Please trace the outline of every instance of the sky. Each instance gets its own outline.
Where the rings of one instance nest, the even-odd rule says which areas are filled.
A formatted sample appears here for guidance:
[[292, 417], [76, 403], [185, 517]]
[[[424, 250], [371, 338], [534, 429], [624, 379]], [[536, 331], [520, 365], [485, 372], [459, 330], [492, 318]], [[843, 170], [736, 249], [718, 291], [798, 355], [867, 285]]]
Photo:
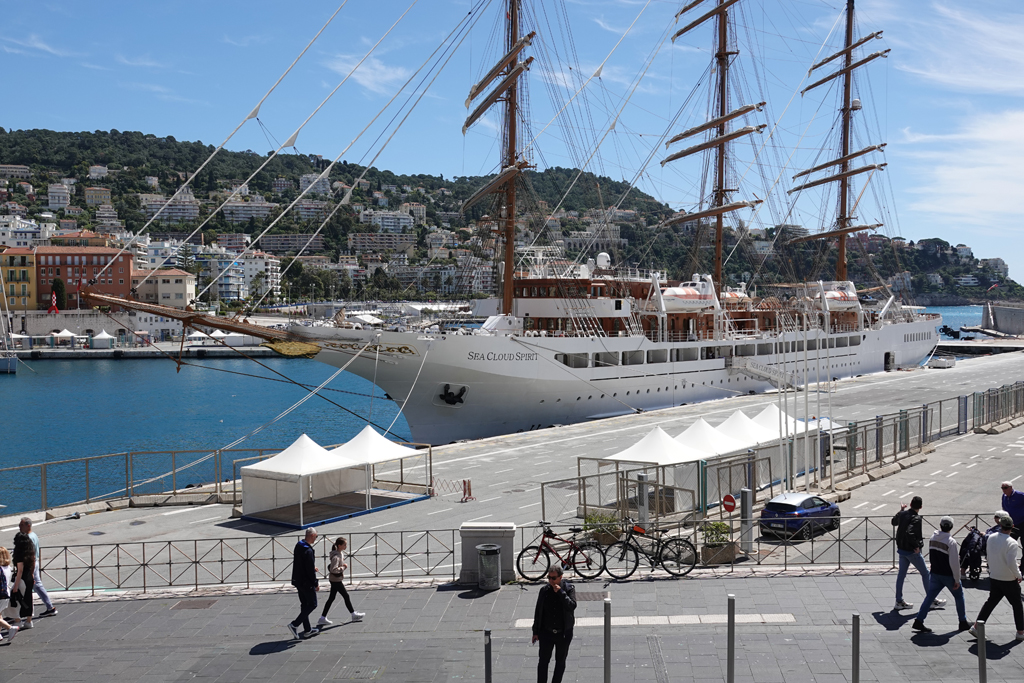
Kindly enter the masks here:
[[[0, 125], [7, 129], [47, 128], [64, 131], [133, 130], [217, 145], [224, 141], [317, 34], [323, 32], [247, 123], [227, 142], [227, 149], [266, 152], [282, 144], [341, 82], [345, 81], [297, 135], [295, 150], [406, 173], [457, 176], [493, 172], [498, 166], [498, 109], [491, 110], [463, 135], [468, 90], [501, 55], [500, 34], [505, 12], [500, 0], [403, 0], [293, 3], [221, 0], [215, 3], [109, 2], [99, 5], [55, 0], [15, 3], [1, 3], [0, 58], [8, 85]], [[885, 142], [886, 149], [864, 161], [889, 164], [856, 187], [859, 223], [885, 223], [882, 233], [912, 240], [935, 237], [971, 246], [978, 257], [1003, 257], [1015, 279], [1024, 279], [1024, 236], [1016, 210], [1024, 191], [1024, 10], [1002, 0], [858, 0], [856, 35], [885, 31], [858, 54], [890, 49], [888, 56], [858, 70], [854, 93], [865, 103], [855, 122], [854, 147]], [[705, 120], [712, 25], [701, 26], [673, 43], [666, 38], [705, 10], [701, 6], [672, 23], [682, 3], [659, 0], [524, 0], [524, 23], [539, 36], [523, 53], [536, 59], [529, 74], [528, 156], [536, 166], [580, 166], [636, 185], [675, 208], [693, 209], [708, 192], [699, 157], [661, 167], [666, 137]], [[830, 70], [824, 67], [807, 80], [808, 67], [841, 46], [841, 0], [743, 0], [735, 6], [738, 54], [733, 68], [732, 106], [766, 100], [765, 110], [742, 123], [768, 126], [735, 154], [736, 199], [768, 199], [746, 219], [756, 226], [791, 221], [822, 230], [835, 197], [819, 190], [788, 196], [796, 171], [834, 157], [836, 89], [825, 86], [801, 96], [798, 91]], [[442, 69], [432, 69], [431, 55], [451, 34]]]

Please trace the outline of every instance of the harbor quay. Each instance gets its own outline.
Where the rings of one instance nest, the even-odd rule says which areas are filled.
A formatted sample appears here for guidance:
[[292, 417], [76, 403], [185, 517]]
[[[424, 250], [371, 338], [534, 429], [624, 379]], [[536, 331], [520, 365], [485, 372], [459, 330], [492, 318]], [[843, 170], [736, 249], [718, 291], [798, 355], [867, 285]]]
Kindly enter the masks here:
[[[340, 617], [317, 637], [294, 642], [283, 625], [298, 611], [294, 591], [287, 584], [297, 531], [235, 518], [230, 500], [203, 505], [134, 507], [48, 520], [36, 513], [45, 568], [60, 556], [94, 557], [84, 573], [93, 583], [63, 592], [69, 575], [47, 569], [45, 581], [61, 612], [18, 637], [8, 651], [22, 650], [26, 662], [46, 662], [46, 667], [4, 667], [14, 680], [38, 680], [47, 675], [73, 680], [111, 679], [240, 681], [244, 679], [438, 681], [484, 678], [484, 629], [491, 629], [493, 680], [535, 680], [537, 649], [528, 643], [537, 585], [521, 581], [488, 593], [458, 582], [462, 523], [514, 522], [519, 536], [514, 552], [537, 536], [541, 483], [575, 475], [577, 457], [624, 450], [657, 425], [673, 436], [700, 417], [716, 424], [738, 408], [754, 412], [777, 399], [758, 395], [434, 448], [435, 477], [472, 483], [471, 501], [458, 492], [321, 526], [316, 554], [322, 570], [326, 540], [344, 534], [384, 563], [372, 568], [366, 555], [352, 572], [350, 589], [355, 608], [368, 614], [361, 624]], [[889, 518], [915, 494], [924, 498], [925, 535], [948, 513], [961, 540], [964, 524], [987, 525], [1000, 503], [1000, 481], [1020, 480], [1024, 456], [1024, 430], [1011, 428], [998, 434], [964, 433], [933, 442], [918, 463], [835, 494], [844, 520], [835, 533], [790, 545], [790, 565], [760, 562], [761, 550], [779, 546], [775, 540], [758, 536], [753, 556], [730, 566], [702, 567], [679, 580], [643, 564], [629, 581], [577, 580], [578, 620], [565, 680], [597, 680], [604, 670], [602, 598], [612, 598], [612, 681], [724, 681], [727, 667], [726, 596], [736, 595], [735, 681], [851, 681], [853, 613], [860, 614], [860, 680], [975, 680], [978, 671], [977, 640], [957, 630], [952, 602], [928, 618], [933, 634], [914, 634], [909, 627], [917, 610], [893, 611], [895, 572]], [[845, 380], [832, 385], [831, 415], [845, 422], [893, 412], [931, 400], [982, 391], [1018, 379], [1019, 360], [1013, 353], [958, 362], [955, 368], [883, 374]], [[190, 580], [231, 564], [224, 551], [239, 538], [251, 544], [277, 544], [283, 549], [271, 576], [191, 587]], [[1009, 609], [997, 609], [988, 623], [987, 673], [989, 681], [1018, 680], [1022, 673]], [[115, 554], [122, 573], [154, 577], [164, 556], [210, 552], [202, 543], [220, 543], [220, 556], [191, 556], [191, 571], [176, 587], [134, 586], [130, 577], [116, 589], [117, 569], [94, 558]], [[430, 576], [406, 577], [408, 563], [423, 560], [390, 551], [425, 535], [445, 541], [451, 551]], [[987, 581], [965, 582], [968, 617], [974, 619], [987, 592]], [[907, 600], [919, 604], [924, 594], [913, 572], [906, 583]], [[871, 545], [870, 561], [853, 561], [853, 549]], [[135, 559], [152, 552], [152, 568], [140, 569]], [[852, 555], [847, 564], [835, 556], [837, 548]], [[13, 533], [11, 518], [0, 533]], [[255, 575], [257, 563], [242, 563]]]

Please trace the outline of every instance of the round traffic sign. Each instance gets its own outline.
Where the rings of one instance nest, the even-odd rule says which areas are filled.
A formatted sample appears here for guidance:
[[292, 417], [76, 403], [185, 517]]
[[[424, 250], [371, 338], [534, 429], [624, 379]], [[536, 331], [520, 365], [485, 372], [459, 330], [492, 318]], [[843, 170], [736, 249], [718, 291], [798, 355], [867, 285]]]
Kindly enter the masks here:
[[736, 500], [734, 496], [728, 493], [723, 499], [722, 505], [725, 511], [729, 512], [733, 512], [736, 507]]

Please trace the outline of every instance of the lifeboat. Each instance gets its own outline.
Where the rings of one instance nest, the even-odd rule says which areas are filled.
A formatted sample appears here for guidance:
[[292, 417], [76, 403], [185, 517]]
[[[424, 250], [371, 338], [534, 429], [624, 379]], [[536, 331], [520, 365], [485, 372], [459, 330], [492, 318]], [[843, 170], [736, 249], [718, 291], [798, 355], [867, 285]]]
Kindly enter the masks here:
[[677, 287], [668, 287], [661, 290], [666, 312], [701, 310], [714, 307], [715, 299], [710, 276], [702, 278], [694, 274], [693, 281], [683, 283]]
[[[828, 289], [824, 292], [827, 303], [830, 310], [851, 310], [858, 309], [860, 306], [856, 290], [852, 283], [836, 283], [832, 288]], [[822, 293], [818, 293], [814, 298], [820, 301]]]

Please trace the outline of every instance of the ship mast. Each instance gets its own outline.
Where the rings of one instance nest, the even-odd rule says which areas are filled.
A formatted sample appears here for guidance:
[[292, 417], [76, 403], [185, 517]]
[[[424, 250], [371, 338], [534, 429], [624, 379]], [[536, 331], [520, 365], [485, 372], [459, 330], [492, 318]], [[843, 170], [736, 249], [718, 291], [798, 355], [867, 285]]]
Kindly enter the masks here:
[[504, 77], [467, 118], [463, 128], [463, 134], [492, 106], [498, 102], [505, 102], [505, 114], [503, 124], [503, 149], [501, 155], [502, 168], [497, 176], [463, 203], [461, 209], [463, 213], [471, 206], [494, 194], [504, 194], [504, 212], [502, 228], [499, 232], [504, 238], [503, 271], [501, 285], [501, 314], [513, 315], [513, 286], [515, 259], [516, 206], [516, 181], [529, 162], [518, 158], [517, 146], [518, 98], [518, 78], [529, 69], [534, 57], [519, 61], [519, 54], [529, 45], [536, 34], [532, 32], [520, 38], [520, 16], [521, 0], [509, 0], [506, 15], [506, 53], [470, 91], [466, 106], [482, 94], [484, 88], [500, 77]]
[[[739, 52], [729, 50], [728, 9], [739, 0], [717, 0], [717, 6], [688, 24], [674, 34], [672, 41], [712, 18], [717, 18], [715, 57], [717, 64], [717, 81], [715, 85], [717, 106], [713, 119], [676, 135], [666, 143], [667, 147], [685, 138], [710, 130], [715, 130], [716, 137], [670, 155], [661, 162], [662, 167], [672, 161], [709, 149], [715, 149], [715, 174], [712, 204], [708, 209], [671, 218], [661, 225], [668, 226], [681, 222], [698, 221], [712, 216], [715, 220], [714, 285], [719, 291], [723, 291], [724, 229], [724, 214], [744, 208], [756, 206], [760, 201], [728, 202], [728, 195], [736, 190], [727, 188], [728, 143], [749, 134], [762, 131], [766, 125], [747, 126], [731, 132], [728, 128], [729, 121], [761, 108], [765, 103], [746, 105], [730, 112], [728, 106], [728, 78], [729, 60]], [[701, 4], [705, 0], [694, 0], [676, 14], [676, 18]]]
[[[505, 198], [504, 267], [502, 285], [502, 314], [509, 315], [513, 314], [513, 293], [514, 255], [516, 224], [516, 178], [512, 177], [506, 184]], [[505, 135], [507, 139], [504, 168], [515, 167], [517, 151], [517, 103], [518, 85], [514, 80], [506, 94], [505, 119]], [[521, 0], [509, 0], [507, 49], [511, 51], [519, 41], [519, 12]], [[518, 58], [514, 57], [508, 67], [510, 75], [518, 64]]]
[[810, 73], [842, 56], [842, 68], [804, 88], [801, 94], [841, 77], [843, 90], [841, 110], [841, 148], [839, 157], [832, 161], [801, 172], [793, 176], [793, 180], [823, 169], [839, 166], [839, 173], [803, 184], [789, 190], [789, 194], [805, 189], [835, 181], [839, 183], [839, 203], [835, 229], [813, 235], [790, 240], [785, 244], [794, 244], [808, 240], [837, 238], [838, 248], [835, 276], [836, 281], [847, 281], [847, 238], [851, 233], [880, 228], [883, 224], [863, 225], [851, 225], [856, 205], [850, 206], [852, 177], [866, 172], [873, 173], [884, 168], [886, 164], [872, 164], [851, 169], [851, 161], [859, 156], [884, 148], [885, 144], [875, 145], [851, 153], [851, 128], [853, 112], [861, 107], [852, 98], [853, 70], [879, 57], [886, 57], [889, 50], [879, 51], [855, 62], [853, 56], [855, 49], [875, 38], [881, 38], [882, 31], [874, 32], [859, 40], [854, 41], [854, 20], [855, 0], [847, 0], [845, 12], [846, 22], [844, 48], [812, 66]]

